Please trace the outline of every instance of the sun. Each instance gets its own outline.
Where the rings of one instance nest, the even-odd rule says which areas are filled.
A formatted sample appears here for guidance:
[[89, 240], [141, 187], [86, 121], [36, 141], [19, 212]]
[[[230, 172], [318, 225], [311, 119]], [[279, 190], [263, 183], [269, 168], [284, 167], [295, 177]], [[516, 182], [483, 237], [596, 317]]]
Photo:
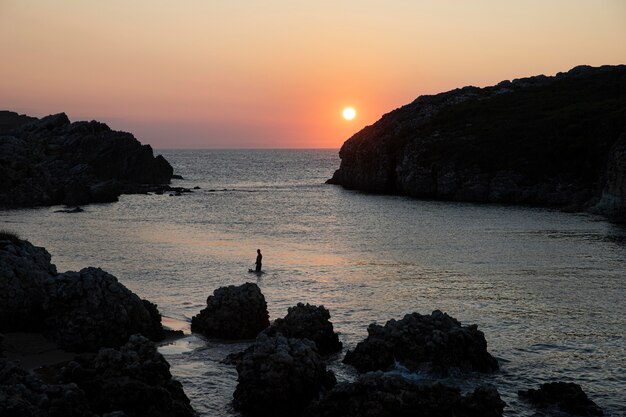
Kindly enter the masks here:
[[344, 119], [349, 120], [350, 120], [354, 119], [356, 115], [356, 111], [354, 108], [350, 107], [346, 107], [345, 109], [344, 107], [342, 114]]

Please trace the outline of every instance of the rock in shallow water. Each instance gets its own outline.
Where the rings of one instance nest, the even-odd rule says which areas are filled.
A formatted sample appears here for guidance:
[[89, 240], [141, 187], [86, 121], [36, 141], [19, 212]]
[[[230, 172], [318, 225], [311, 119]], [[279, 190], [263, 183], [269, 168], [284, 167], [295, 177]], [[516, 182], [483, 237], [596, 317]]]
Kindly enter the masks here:
[[126, 342], [131, 334], [139, 333], [153, 340], [163, 340], [164, 334], [156, 306], [140, 298], [124, 286], [112, 275], [98, 268], [89, 267], [77, 272], [68, 272], [46, 279], [46, 298], [44, 304], [46, 337], [57, 342], [59, 347], [72, 351], [94, 351], [101, 347], [116, 347]]
[[251, 339], [257, 336], [259, 332], [269, 326], [269, 316], [265, 299], [258, 286], [252, 282], [237, 286], [233, 285], [216, 289], [213, 294], [207, 298], [207, 307], [198, 314], [192, 318], [191, 327], [192, 331], [201, 333], [209, 337], [228, 339]]
[[314, 305], [298, 303], [297, 305], [288, 309], [288, 314], [282, 319], [276, 319], [269, 328], [265, 330], [271, 337], [279, 333], [287, 337], [300, 338], [305, 338], [314, 342], [320, 355], [326, 355], [342, 350], [342, 345], [333, 329], [333, 324], [329, 321], [331, 313], [323, 306], [314, 306]]
[[348, 351], [343, 362], [353, 365], [361, 372], [390, 369], [397, 362], [412, 371], [423, 370], [438, 373], [446, 373], [452, 369], [467, 371], [490, 372], [498, 369], [498, 364], [495, 358], [487, 352], [487, 344], [483, 333], [477, 329], [477, 325], [463, 326], [454, 318], [436, 309], [431, 315], [421, 315], [417, 313], [407, 314], [401, 321], [391, 320], [383, 326], [372, 324], [368, 327], [368, 337], [357, 345], [353, 351]]
[[502, 417], [505, 404], [494, 387], [484, 386], [476, 388], [474, 392], [463, 396], [458, 389], [438, 383], [430, 385], [409, 381], [397, 375], [387, 375], [381, 372], [373, 372], [361, 376], [356, 382], [339, 384], [322, 399], [313, 403], [304, 416], [309, 417], [411, 417], [415, 416], [426, 417]]
[[603, 410], [590, 400], [579, 385], [574, 383], [558, 382], [542, 384], [538, 390], [532, 389], [518, 391], [519, 396], [526, 399], [537, 407], [544, 408], [553, 406], [573, 415], [584, 416], [603, 416]]
[[234, 406], [246, 415], [255, 416], [297, 416], [312, 400], [317, 398], [322, 389], [332, 387], [335, 383], [335, 376], [326, 369], [325, 363], [316, 352], [313, 341], [282, 337], [281, 335], [272, 338], [261, 332], [251, 348], [246, 351], [237, 366], [238, 383], [234, 396]]

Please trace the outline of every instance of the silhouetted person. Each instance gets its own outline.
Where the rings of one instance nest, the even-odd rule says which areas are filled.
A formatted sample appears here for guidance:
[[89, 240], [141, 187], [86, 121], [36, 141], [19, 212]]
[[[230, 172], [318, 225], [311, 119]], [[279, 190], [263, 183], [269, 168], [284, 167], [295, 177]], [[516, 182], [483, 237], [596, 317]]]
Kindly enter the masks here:
[[255, 272], [261, 272], [262, 260], [262, 255], [260, 249], [257, 249], [257, 253], [256, 262], [255, 261], [256, 267]]

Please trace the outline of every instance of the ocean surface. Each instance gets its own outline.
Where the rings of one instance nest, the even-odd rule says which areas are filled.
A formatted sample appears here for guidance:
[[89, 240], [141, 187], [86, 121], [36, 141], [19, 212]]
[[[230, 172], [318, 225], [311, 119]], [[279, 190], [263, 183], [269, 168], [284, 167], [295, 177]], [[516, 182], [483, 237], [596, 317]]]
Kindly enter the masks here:
[[[485, 334], [490, 352], [500, 361], [501, 370], [493, 374], [456, 376], [443, 381], [468, 390], [481, 383], [495, 384], [507, 405], [505, 416], [532, 416], [536, 412], [517, 397], [517, 389], [537, 388], [540, 383], [552, 381], [575, 381], [611, 416], [626, 416], [626, 229], [596, 216], [533, 208], [424, 201], [395, 196], [369, 195], [324, 184], [340, 163], [336, 150], [258, 150], [161, 151], [183, 178], [172, 185], [201, 188], [183, 196], [157, 195], [122, 196], [118, 203], [86, 206], [83, 214], [54, 213], [55, 207], [0, 212], [0, 229], [13, 230], [36, 245], [48, 248], [59, 271], [76, 270], [96, 265], [115, 275], [127, 287], [157, 304], [172, 326], [184, 328], [188, 334], [190, 318], [204, 307], [207, 296], [220, 286], [254, 281], [262, 288], [272, 320], [286, 315], [287, 308], [299, 302], [326, 305], [345, 348], [329, 365], [341, 382], [356, 376], [354, 369], [340, 363], [344, 354], [366, 336], [366, 327], [373, 322], [382, 323], [410, 312], [428, 314], [438, 308], [466, 324], [476, 323]], [[237, 376], [235, 368], [219, 362], [228, 354], [244, 349], [249, 343], [222, 343], [193, 335], [160, 348], [201, 416], [237, 416], [231, 404]], [[259, 277], [246, 271], [254, 264], [257, 247], [262, 250], [264, 275]], [[411, 379], [429, 379], [429, 375], [413, 374], [397, 369]]]

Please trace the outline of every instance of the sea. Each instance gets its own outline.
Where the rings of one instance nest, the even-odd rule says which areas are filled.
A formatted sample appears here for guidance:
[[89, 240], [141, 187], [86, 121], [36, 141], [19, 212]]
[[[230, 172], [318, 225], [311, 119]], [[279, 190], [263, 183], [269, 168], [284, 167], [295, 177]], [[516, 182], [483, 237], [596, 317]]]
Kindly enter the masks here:
[[[251, 343], [210, 340], [189, 332], [190, 319], [206, 305], [206, 299], [217, 287], [256, 282], [266, 298], [271, 320], [285, 316], [288, 308], [300, 302], [326, 306], [345, 350], [329, 358], [329, 366], [340, 382], [353, 380], [357, 375], [353, 368], [340, 362], [346, 352], [366, 337], [369, 323], [382, 324], [410, 313], [430, 314], [434, 309], [446, 312], [466, 325], [476, 324], [485, 335], [489, 350], [498, 360], [502, 369], [492, 374], [455, 374], [440, 381], [468, 391], [481, 384], [495, 385], [506, 403], [505, 416], [533, 416], [539, 414], [516, 395], [519, 389], [537, 388], [542, 383], [554, 381], [576, 382], [610, 416], [626, 416], [626, 228], [594, 215], [528, 207], [425, 201], [399, 196], [365, 194], [324, 183], [340, 164], [337, 150], [161, 150], [183, 180], [174, 180], [172, 185], [199, 189], [180, 195], [124, 195], [116, 203], [87, 205], [83, 213], [57, 213], [60, 206], [0, 212], [0, 229], [9, 229], [50, 252], [59, 272], [97, 266], [115, 275], [129, 289], [157, 304], [167, 325], [184, 330], [187, 336], [159, 348], [200, 416], [237, 416], [231, 401], [237, 382], [236, 368], [221, 362], [230, 353], [241, 351]], [[427, 374], [411, 373], [400, 366], [391, 371], [415, 380], [437, 379]], [[263, 275], [249, 274], [259, 248], [263, 254]]]

